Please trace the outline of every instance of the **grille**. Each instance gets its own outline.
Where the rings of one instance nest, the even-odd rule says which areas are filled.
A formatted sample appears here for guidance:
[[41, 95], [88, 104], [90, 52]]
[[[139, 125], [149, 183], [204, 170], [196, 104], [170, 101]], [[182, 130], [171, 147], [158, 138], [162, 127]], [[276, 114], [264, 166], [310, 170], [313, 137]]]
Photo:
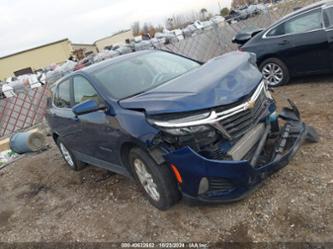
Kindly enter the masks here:
[[200, 154], [206, 158], [208, 159], [217, 160], [224, 160], [226, 155], [226, 153], [222, 148], [221, 150], [220, 144], [213, 144], [215, 145], [208, 146], [204, 149], [200, 151]]
[[209, 178], [209, 191], [227, 192], [233, 190], [235, 187], [228, 179], [222, 178]]
[[220, 123], [229, 135], [234, 139], [240, 138], [243, 135], [252, 127], [257, 124], [262, 116], [262, 115], [265, 110], [265, 105], [266, 95], [264, 90], [263, 88], [260, 94], [256, 100], [253, 108], [252, 109], [248, 109], [238, 113], [228, 118], [221, 121], [220, 122]]

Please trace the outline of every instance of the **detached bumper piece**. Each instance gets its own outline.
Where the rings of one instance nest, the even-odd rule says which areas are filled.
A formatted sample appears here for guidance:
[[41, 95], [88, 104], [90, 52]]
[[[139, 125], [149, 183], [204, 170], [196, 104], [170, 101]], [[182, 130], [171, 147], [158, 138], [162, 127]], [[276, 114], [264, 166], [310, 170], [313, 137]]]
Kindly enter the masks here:
[[[176, 166], [182, 177], [182, 182], [181, 187], [185, 198], [197, 201], [206, 202], [228, 202], [240, 200], [256, 188], [267, 177], [287, 165], [305, 139], [314, 142], [318, 142], [318, 136], [314, 129], [305, 125], [300, 119], [298, 110], [295, 105], [291, 102], [291, 108], [284, 108], [278, 118], [268, 120], [264, 123], [259, 124], [243, 136], [249, 136], [245, 139], [240, 139], [228, 153], [230, 160], [216, 160], [208, 159], [189, 147], [185, 147], [170, 153], [166, 155], [167, 161]], [[277, 122], [283, 120], [284, 124], [282, 128], [278, 128]], [[253, 148], [248, 148], [250, 144]]]

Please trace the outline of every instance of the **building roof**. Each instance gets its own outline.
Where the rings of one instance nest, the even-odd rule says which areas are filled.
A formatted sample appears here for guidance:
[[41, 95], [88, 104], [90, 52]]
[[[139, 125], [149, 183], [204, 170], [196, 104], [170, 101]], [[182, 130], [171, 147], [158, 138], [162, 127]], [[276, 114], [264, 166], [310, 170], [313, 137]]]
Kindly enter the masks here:
[[94, 44], [82, 43], [72, 43], [72, 46], [96, 46]]
[[1, 57], [0, 58], [0, 59], [4, 59], [12, 56], [24, 53], [30, 51], [45, 47], [59, 43], [61, 43], [65, 41], [69, 41], [69, 42], [71, 41], [67, 38], [59, 40], [49, 43], [45, 44], [39, 46], [24, 50], [11, 54]]
[[[24, 50], [14, 53], [0, 57], [0, 59], [3, 59], [20, 54], [30, 51], [45, 47], [59, 43], [66, 41], [70, 42], [71, 41], [67, 38], [66, 38], [59, 40], [38, 46]], [[109, 38], [116, 36], [123, 33], [129, 32], [132, 29], [126, 29], [128, 30], [123, 30], [115, 33], [109, 36], [96, 40], [93, 44], [77, 43], [72, 43], [72, 45], [83, 46], [95, 46], [96, 44], [96, 42]]]
[[93, 44], [97, 44], [96, 43], [105, 39], [111, 38], [120, 34], [125, 33], [131, 31], [131, 29], [126, 29], [128, 30], [122, 30], [113, 34], [109, 36], [104, 37], [95, 41]]

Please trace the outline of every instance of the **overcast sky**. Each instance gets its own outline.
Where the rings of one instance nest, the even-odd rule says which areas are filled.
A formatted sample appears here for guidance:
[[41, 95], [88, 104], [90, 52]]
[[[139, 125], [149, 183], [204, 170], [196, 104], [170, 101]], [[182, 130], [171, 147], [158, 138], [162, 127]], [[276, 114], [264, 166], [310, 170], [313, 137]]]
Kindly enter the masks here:
[[196, 12], [202, 8], [206, 8], [213, 13], [218, 13], [219, 5], [220, 2], [221, 7], [230, 6], [231, 0], [96, 0], [90, 1], [84, 0], [0, 0], [0, 56], [6, 55], [26, 49], [68, 37], [73, 43], [91, 43], [98, 39], [111, 34], [120, 30], [129, 28], [134, 21], [149, 22], [153, 24], [164, 24], [167, 17], [173, 14]]

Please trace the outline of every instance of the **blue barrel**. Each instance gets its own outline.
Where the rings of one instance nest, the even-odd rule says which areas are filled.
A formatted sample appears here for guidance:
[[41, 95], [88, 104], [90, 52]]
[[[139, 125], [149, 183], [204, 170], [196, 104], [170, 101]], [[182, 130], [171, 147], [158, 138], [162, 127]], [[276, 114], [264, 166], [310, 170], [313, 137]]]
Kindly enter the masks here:
[[13, 134], [10, 139], [10, 146], [11, 150], [19, 154], [21, 154], [29, 152], [34, 152], [39, 151], [45, 147], [45, 139], [44, 135], [39, 132], [22, 132], [14, 134]]

